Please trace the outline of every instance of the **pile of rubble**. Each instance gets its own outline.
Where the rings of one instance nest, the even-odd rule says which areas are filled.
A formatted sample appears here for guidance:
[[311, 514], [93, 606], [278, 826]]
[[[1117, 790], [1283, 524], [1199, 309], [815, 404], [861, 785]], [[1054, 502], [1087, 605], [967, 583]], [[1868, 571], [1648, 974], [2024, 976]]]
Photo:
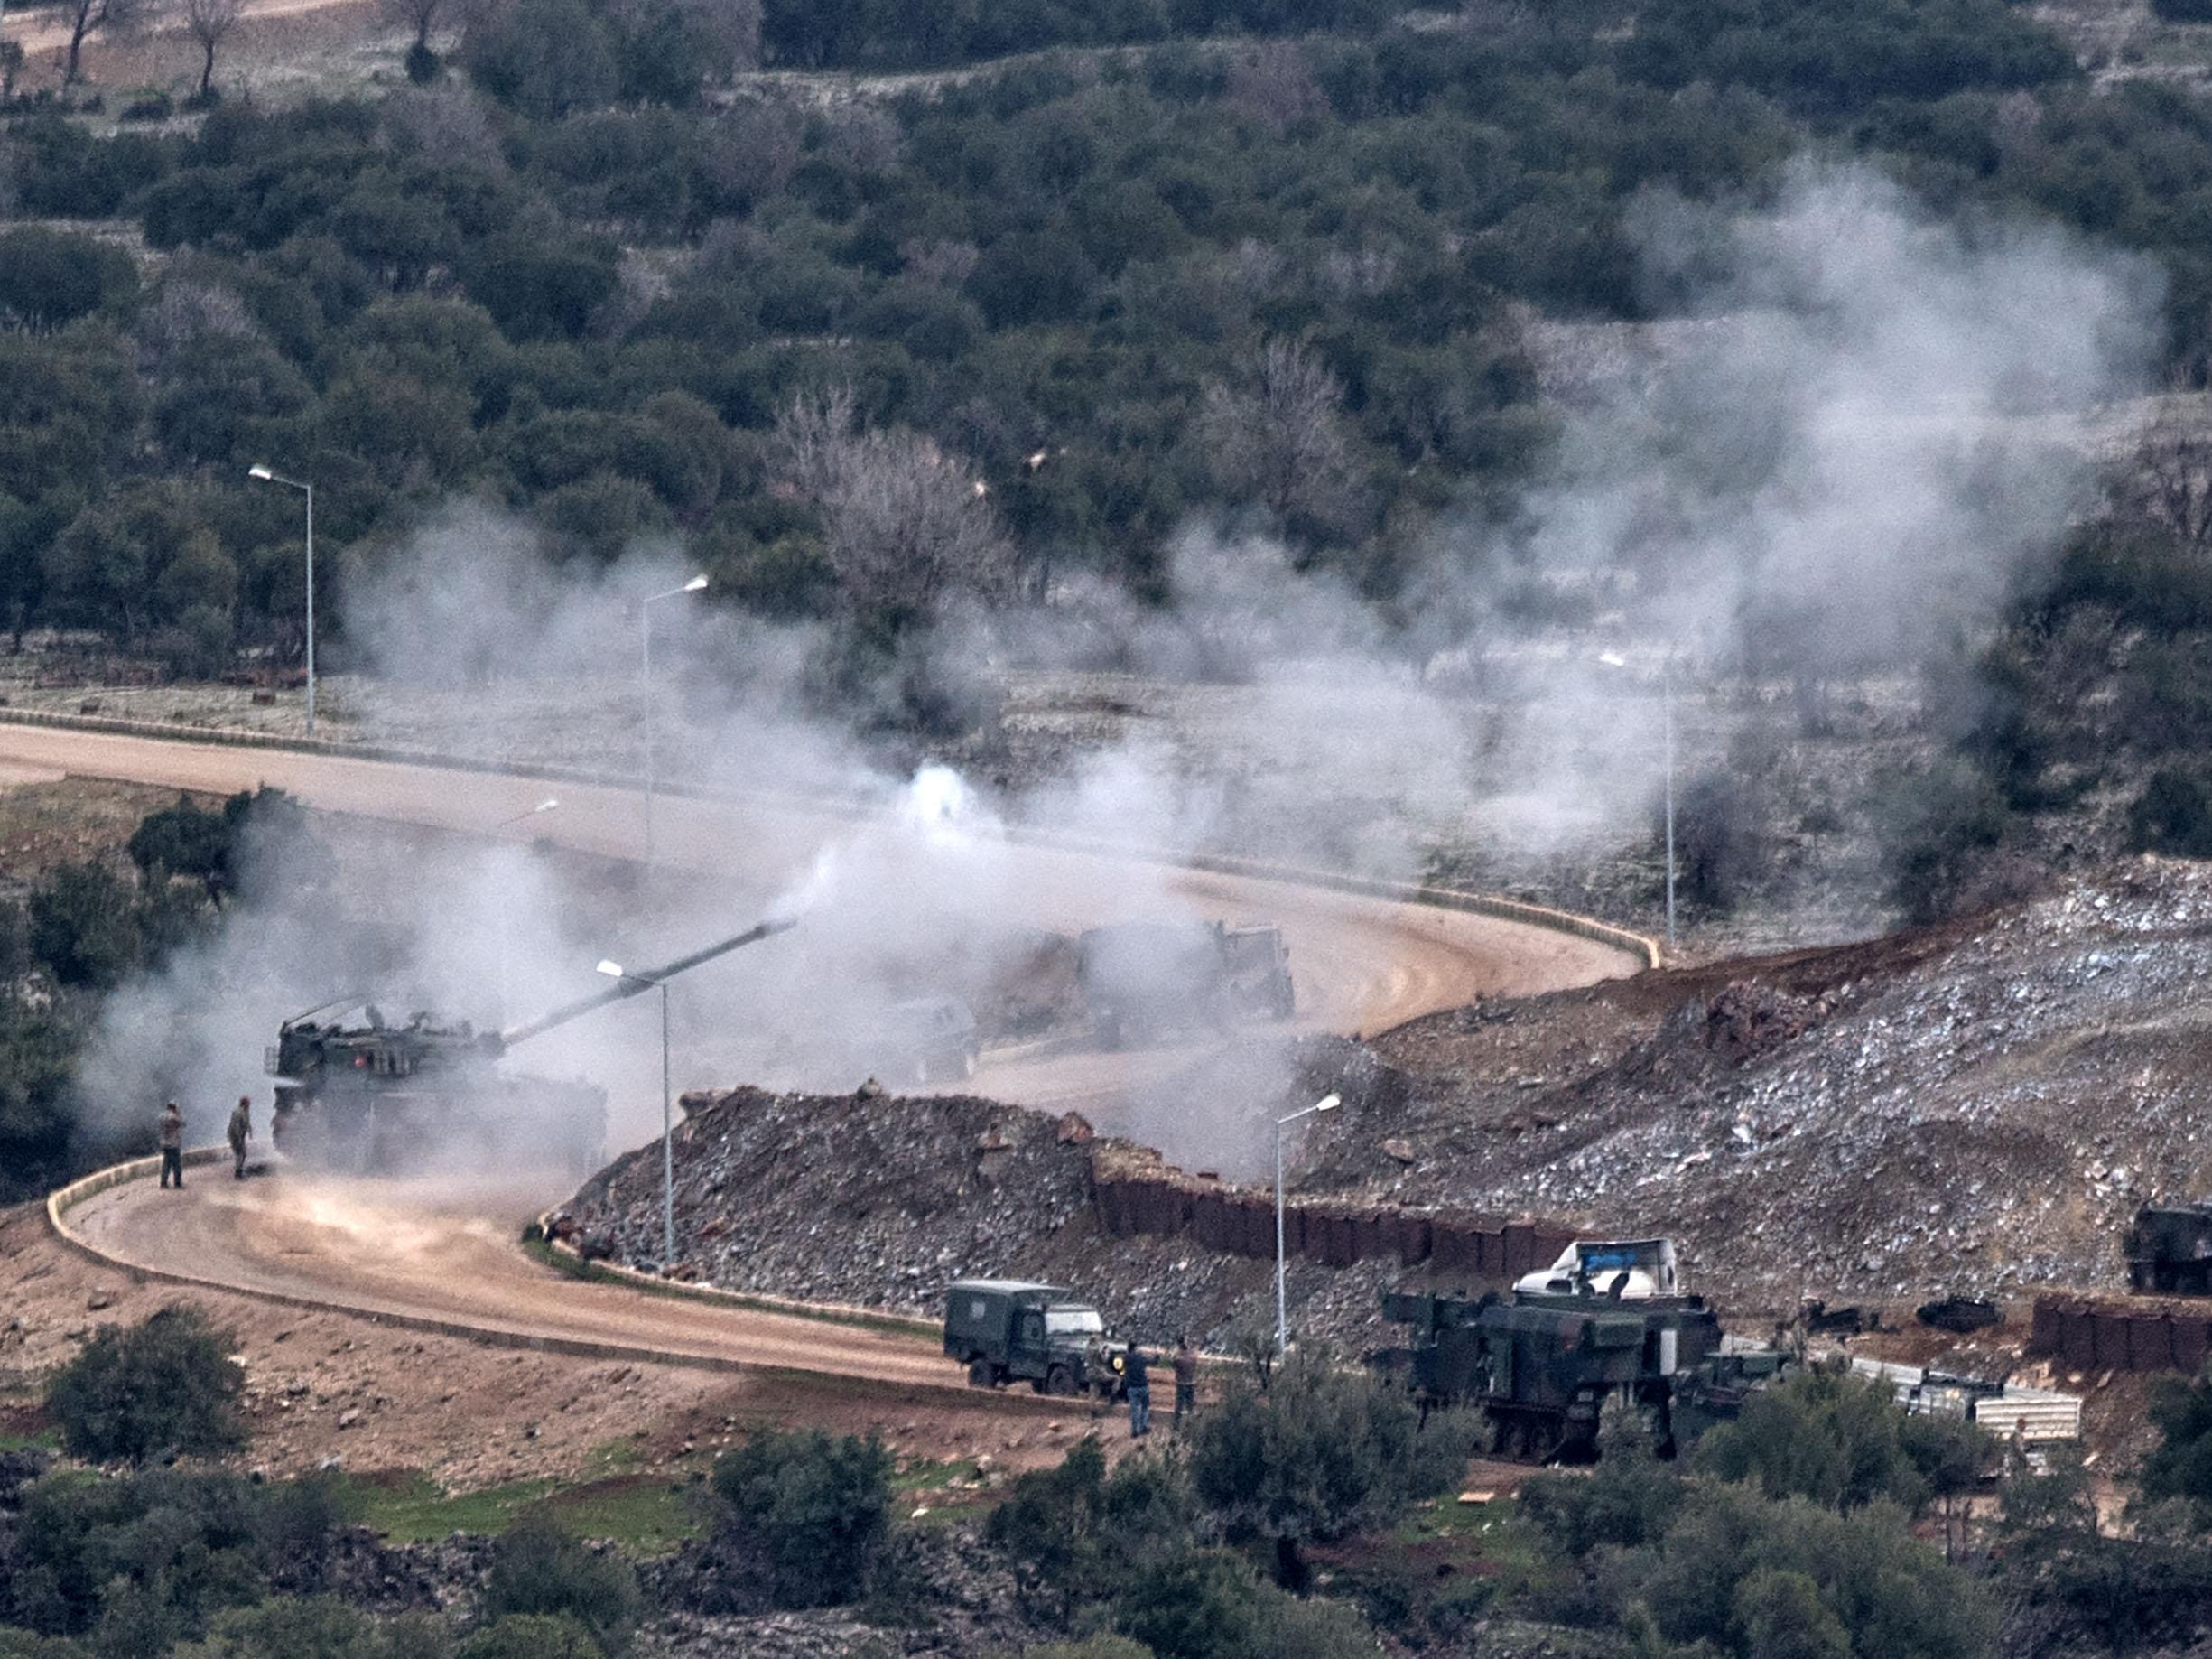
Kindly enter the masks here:
[[[1378, 1051], [1413, 1079], [1410, 1102], [1394, 1118], [1331, 1124], [1318, 1169], [1359, 1170], [1341, 1184], [1356, 1194], [1568, 1216], [1597, 1230], [1672, 1234], [1685, 1245], [1701, 1285], [1739, 1305], [1786, 1311], [1802, 1296], [1901, 1297], [1935, 1287], [1994, 1297], [2041, 1284], [2117, 1287], [2122, 1233], [2139, 1203], [2212, 1188], [2212, 1025], [2204, 1013], [2212, 970], [2212, 869], [2147, 858], [2072, 881], [2051, 897], [1939, 930], [1705, 970], [1684, 970], [1520, 1002], [1480, 1006], [1417, 1022], [1379, 1041]], [[1383, 1156], [1386, 1137], [1412, 1160]]]
[[[964, 1276], [1036, 1278], [1081, 1287], [1122, 1328], [1164, 1343], [1183, 1328], [1214, 1333], [1249, 1306], [1269, 1282], [1267, 1263], [1209, 1255], [1184, 1239], [1109, 1238], [1090, 1199], [1093, 1146], [1133, 1156], [1139, 1150], [1099, 1141], [1085, 1120], [968, 1097], [894, 1097], [874, 1088], [832, 1097], [740, 1089], [689, 1095], [674, 1143], [677, 1256], [669, 1275], [730, 1289], [930, 1316], [941, 1313], [943, 1285]], [[563, 1216], [587, 1251], [645, 1271], [661, 1271], [661, 1164], [655, 1142], [614, 1163], [574, 1196]]]

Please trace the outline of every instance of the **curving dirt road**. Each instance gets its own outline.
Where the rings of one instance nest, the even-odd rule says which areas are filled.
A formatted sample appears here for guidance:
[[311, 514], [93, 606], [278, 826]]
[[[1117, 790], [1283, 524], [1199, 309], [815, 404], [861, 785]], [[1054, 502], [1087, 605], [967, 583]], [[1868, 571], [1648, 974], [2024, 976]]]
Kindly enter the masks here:
[[[185, 1199], [142, 1181], [123, 1186], [71, 1212], [88, 1244], [117, 1260], [246, 1291], [277, 1293], [367, 1313], [414, 1315], [500, 1334], [531, 1333], [618, 1345], [682, 1359], [792, 1366], [914, 1383], [946, 1383], [947, 1362], [922, 1344], [786, 1316], [711, 1307], [571, 1281], [523, 1256], [510, 1243], [523, 1216], [562, 1196], [562, 1184], [424, 1203], [422, 1192], [375, 1182], [311, 1182], [291, 1177], [239, 1187], [202, 1178]], [[1171, 871], [1164, 884], [1204, 912], [1268, 916], [1281, 923], [1294, 955], [1304, 1029], [1371, 1030], [1489, 993], [1541, 992], [1622, 974], [1641, 965], [1622, 950], [1531, 926], [1241, 876]], [[541, 781], [322, 756], [0, 724], [0, 769], [46, 769], [218, 792], [275, 784], [316, 807], [470, 832], [526, 809], [546, 791]], [[767, 897], [801, 876], [825, 844], [853, 834], [851, 822], [820, 811], [662, 797], [655, 831], [664, 862], [742, 878]], [[1033, 925], [1062, 931], [1137, 912], [1158, 902], [1158, 866], [1108, 854], [1017, 843], [1003, 853]], [[1043, 1105], [1087, 1097], [1130, 1082], [1132, 1067], [1181, 1064], [1188, 1051], [1158, 1054], [1037, 1053], [988, 1071], [981, 1087], [996, 1096]], [[640, 844], [643, 808], [633, 791], [561, 785], [562, 809], [543, 823], [546, 837], [581, 850], [623, 857]]]

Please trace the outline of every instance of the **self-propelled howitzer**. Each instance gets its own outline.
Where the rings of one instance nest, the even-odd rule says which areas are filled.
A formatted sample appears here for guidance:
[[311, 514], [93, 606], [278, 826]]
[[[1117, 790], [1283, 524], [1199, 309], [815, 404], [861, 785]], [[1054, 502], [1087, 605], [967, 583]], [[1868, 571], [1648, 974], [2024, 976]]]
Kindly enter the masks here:
[[347, 1170], [387, 1170], [450, 1159], [464, 1165], [558, 1162], [581, 1177], [603, 1161], [606, 1094], [594, 1085], [506, 1075], [497, 1064], [508, 1049], [613, 1002], [791, 927], [790, 920], [773, 920], [651, 970], [624, 977], [603, 990], [502, 1030], [480, 1030], [469, 1021], [441, 1022], [425, 1011], [394, 1024], [375, 1003], [358, 996], [335, 1000], [287, 1020], [265, 1058], [266, 1071], [278, 1078], [274, 1133], [283, 1151], [305, 1160]]

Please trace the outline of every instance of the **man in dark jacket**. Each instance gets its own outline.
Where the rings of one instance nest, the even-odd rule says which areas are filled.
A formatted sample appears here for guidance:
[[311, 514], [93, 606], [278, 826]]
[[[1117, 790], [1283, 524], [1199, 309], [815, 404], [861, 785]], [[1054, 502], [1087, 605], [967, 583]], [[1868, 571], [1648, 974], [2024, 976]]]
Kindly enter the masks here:
[[1199, 1365], [1198, 1356], [1188, 1335], [1179, 1335], [1173, 1358], [1175, 1386], [1174, 1423], [1179, 1430], [1187, 1415], [1194, 1411], [1195, 1392]]
[[1132, 1439], [1146, 1437], [1149, 1431], [1149, 1392], [1147, 1357], [1141, 1345], [1133, 1342], [1128, 1349], [1126, 1384], [1130, 1417], [1130, 1433]]

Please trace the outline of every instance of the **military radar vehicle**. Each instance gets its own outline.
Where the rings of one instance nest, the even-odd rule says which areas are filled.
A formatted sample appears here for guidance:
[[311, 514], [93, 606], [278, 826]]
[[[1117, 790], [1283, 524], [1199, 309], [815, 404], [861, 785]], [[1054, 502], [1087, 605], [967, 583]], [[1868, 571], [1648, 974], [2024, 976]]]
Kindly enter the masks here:
[[375, 1004], [357, 996], [325, 1003], [283, 1021], [275, 1045], [265, 1051], [265, 1068], [278, 1080], [272, 1132], [280, 1150], [306, 1162], [350, 1172], [402, 1169], [426, 1150], [506, 1160], [556, 1159], [579, 1176], [602, 1162], [606, 1096], [596, 1086], [504, 1075], [497, 1064], [508, 1049], [609, 1004], [651, 989], [660, 982], [791, 927], [790, 921], [771, 921], [505, 1030], [479, 1030], [466, 1021], [445, 1023], [420, 1011], [395, 1024]]
[[2140, 1293], [2212, 1295], [2212, 1201], [2179, 1206], [2146, 1206], [2139, 1210], [2125, 1239], [2130, 1289]]
[[[1735, 1416], [1749, 1393], [1778, 1375], [1788, 1360], [1782, 1350], [1729, 1339], [1701, 1298], [1674, 1292], [1674, 1252], [1665, 1240], [1631, 1244], [1587, 1244], [1566, 1253], [1558, 1267], [1524, 1280], [1507, 1299], [1383, 1292], [1384, 1317], [1412, 1327], [1412, 1345], [1372, 1356], [1379, 1368], [1402, 1379], [1422, 1405], [1454, 1404], [1480, 1408], [1491, 1422], [1492, 1452], [1542, 1461], [1594, 1458], [1602, 1407], [1612, 1397], [1643, 1409], [1661, 1454], [1668, 1455], [1711, 1423]], [[1550, 1288], [1557, 1274], [1569, 1288]]]
[[1269, 923], [1235, 927], [1218, 920], [1200, 922], [1138, 922], [1092, 928], [1078, 939], [1078, 976], [1089, 1013], [1101, 1043], [1111, 1049], [1177, 1030], [1202, 1028], [1223, 1030], [1241, 1020], [1261, 1017], [1287, 1021], [1295, 1011], [1295, 992], [1280, 928]]
[[996, 1388], [1010, 1381], [1027, 1380], [1036, 1392], [1057, 1395], [1091, 1393], [1109, 1402], [1124, 1392], [1128, 1344], [1109, 1339], [1099, 1310], [1064, 1288], [1027, 1281], [966, 1280], [949, 1286], [943, 1351], [967, 1366], [971, 1385]]

